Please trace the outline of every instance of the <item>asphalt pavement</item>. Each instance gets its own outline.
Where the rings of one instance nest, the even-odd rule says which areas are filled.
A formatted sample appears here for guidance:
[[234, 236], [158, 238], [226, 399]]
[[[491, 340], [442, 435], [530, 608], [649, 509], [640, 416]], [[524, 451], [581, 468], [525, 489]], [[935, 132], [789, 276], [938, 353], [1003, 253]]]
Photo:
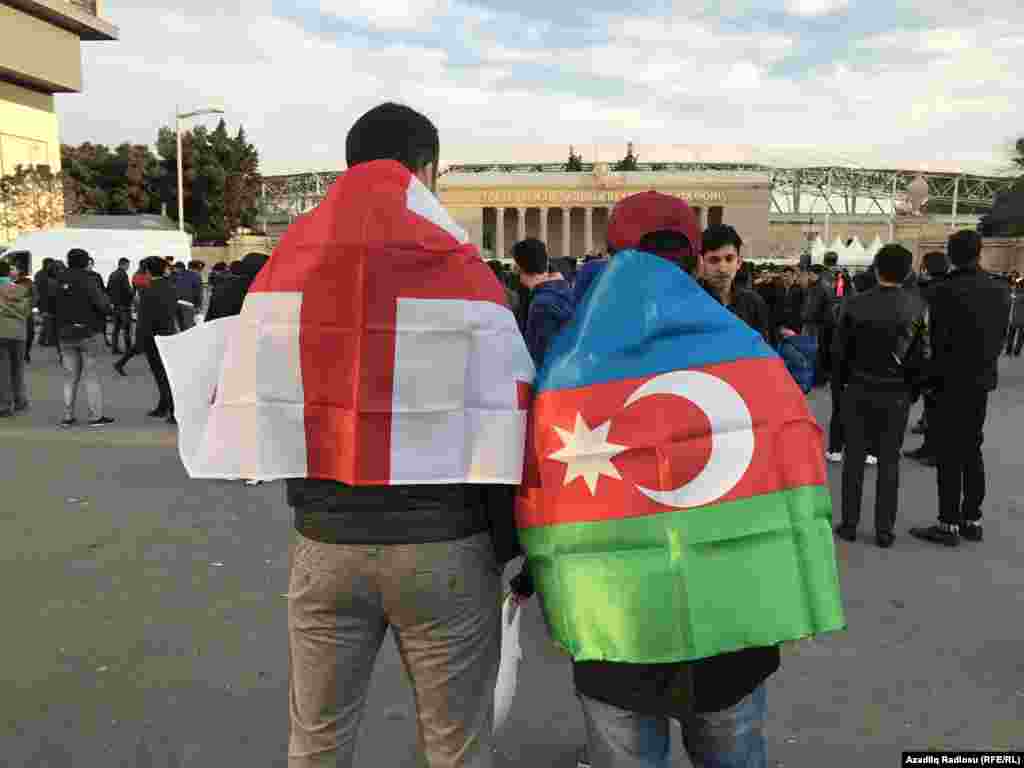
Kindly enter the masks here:
[[[145, 416], [157, 397], [144, 357], [129, 362], [127, 379], [115, 375], [106, 356], [101, 369], [107, 413], [117, 421], [103, 431], [59, 430], [62, 379], [52, 349], [37, 349], [28, 373], [32, 411], [0, 422], [0, 578], [4, 599], [0, 675], [0, 765], [20, 768], [286, 766], [287, 718], [286, 600], [291, 520], [282, 482], [249, 487], [240, 482], [188, 480], [178, 458], [175, 428]], [[888, 551], [875, 547], [871, 530], [874, 470], [868, 470], [861, 542], [838, 544], [849, 630], [787, 646], [781, 670], [769, 681], [769, 764], [773, 766], [899, 766], [901, 751], [912, 749], [1024, 749], [1024, 570], [1021, 566], [1024, 506], [1021, 436], [1024, 432], [1024, 360], [1003, 361], [1002, 387], [991, 399], [985, 449], [989, 480], [984, 542], [947, 549], [912, 540], [906, 529], [935, 519], [935, 470], [904, 460], [896, 545]], [[498, 747], [498, 766], [572, 767], [585, 735], [567, 660], [548, 640], [535, 600], [524, 614], [519, 690]], [[402, 666], [389, 638], [378, 660], [355, 765], [402, 768], [416, 765], [414, 707]], [[816, 414], [827, 425], [830, 396], [821, 390], [810, 396]], [[676, 733], [672, 744], [677, 766], [689, 766]], [[838, 517], [839, 466], [829, 468]]]

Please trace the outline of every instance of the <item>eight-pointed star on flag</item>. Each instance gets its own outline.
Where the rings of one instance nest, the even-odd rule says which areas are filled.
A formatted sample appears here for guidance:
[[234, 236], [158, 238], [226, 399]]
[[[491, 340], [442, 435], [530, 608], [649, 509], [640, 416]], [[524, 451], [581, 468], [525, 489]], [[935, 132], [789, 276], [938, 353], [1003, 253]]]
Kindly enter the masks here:
[[606, 442], [611, 425], [611, 419], [591, 430], [584, 420], [581, 414], [577, 412], [573, 433], [554, 427], [563, 443], [563, 448], [547, 457], [567, 464], [564, 485], [569, 485], [576, 477], [583, 477], [591, 494], [595, 496], [598, 480], [601, 475], [621, 480], [621, 476], [610, 459], [629, 449], [629, 447]]

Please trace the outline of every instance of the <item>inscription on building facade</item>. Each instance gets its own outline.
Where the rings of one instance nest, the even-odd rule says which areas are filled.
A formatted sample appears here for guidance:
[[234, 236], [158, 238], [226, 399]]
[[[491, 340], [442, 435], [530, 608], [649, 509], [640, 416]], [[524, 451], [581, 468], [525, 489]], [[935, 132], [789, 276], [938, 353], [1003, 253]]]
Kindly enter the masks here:
[[[646, 190], [533, 190], [482, 190], [475, 192], [460, 190], [447, 191], [442, 189], [440, 193], [443, 202], [449, 204], [481, 205], [486, 206], [530, 206], [543, 205], [556, 207], [573, 205], [614, 203], [629, 196]], [[695, 203], [727, 203], [727, 192], [719, 190], [696, 190], [692, 191], [658, 190], [665, 194]]]

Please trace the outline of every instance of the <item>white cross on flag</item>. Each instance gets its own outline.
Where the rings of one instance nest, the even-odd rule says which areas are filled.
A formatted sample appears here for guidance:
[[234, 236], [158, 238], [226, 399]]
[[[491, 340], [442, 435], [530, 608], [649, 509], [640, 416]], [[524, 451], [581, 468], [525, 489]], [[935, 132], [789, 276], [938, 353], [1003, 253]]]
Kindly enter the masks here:
[[173, 390], [181, 456], [190, 477], [273, 479], [301, 477], [339, 480], [352, 485], [471, 483], [519, 484], [522, 473], [528, 394], [536, 371], [499, 282], [431, 192], [398, 162], [378, 161], [355, 166], [338, 179], [321, 205], [293, 223], [254, 282], [239, 316], [202, 324], [182, 334], [156, 340]]

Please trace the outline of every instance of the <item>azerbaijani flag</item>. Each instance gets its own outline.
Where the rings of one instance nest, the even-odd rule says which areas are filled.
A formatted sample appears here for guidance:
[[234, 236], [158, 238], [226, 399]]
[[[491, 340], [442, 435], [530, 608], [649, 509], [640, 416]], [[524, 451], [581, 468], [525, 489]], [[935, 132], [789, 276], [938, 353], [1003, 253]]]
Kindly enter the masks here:
[[832, 533], [831, 499], [825, 472], [821, 430], [780, 358], [756, 333], [715, 300], [678, 266], [651, 254], [630, 250], [615, 254], [578, 309], [576, 317], [554, 341], [536, 383], [527, 448], [527, 467], [517, 504], [517, 523], [550, 630], [556, 642], [577, 660], [658, 663], [696, 659], [751, 647], [771, 645], [845, 627]]
[[171, 383], [179, 429], [179, 453], [190, 476], [196, 478], [320, 478], [356, 485], [471, 483], [519, 484], [522, 474], [529, 388], [536, 372], [498, 279], [434, 195], [397, 161], [378, 161], [354, 166], [337, 180], [322, 204], [293, 223], [253, 283], [239, 316], [208, 322], [181, 334], [156, 340]]

